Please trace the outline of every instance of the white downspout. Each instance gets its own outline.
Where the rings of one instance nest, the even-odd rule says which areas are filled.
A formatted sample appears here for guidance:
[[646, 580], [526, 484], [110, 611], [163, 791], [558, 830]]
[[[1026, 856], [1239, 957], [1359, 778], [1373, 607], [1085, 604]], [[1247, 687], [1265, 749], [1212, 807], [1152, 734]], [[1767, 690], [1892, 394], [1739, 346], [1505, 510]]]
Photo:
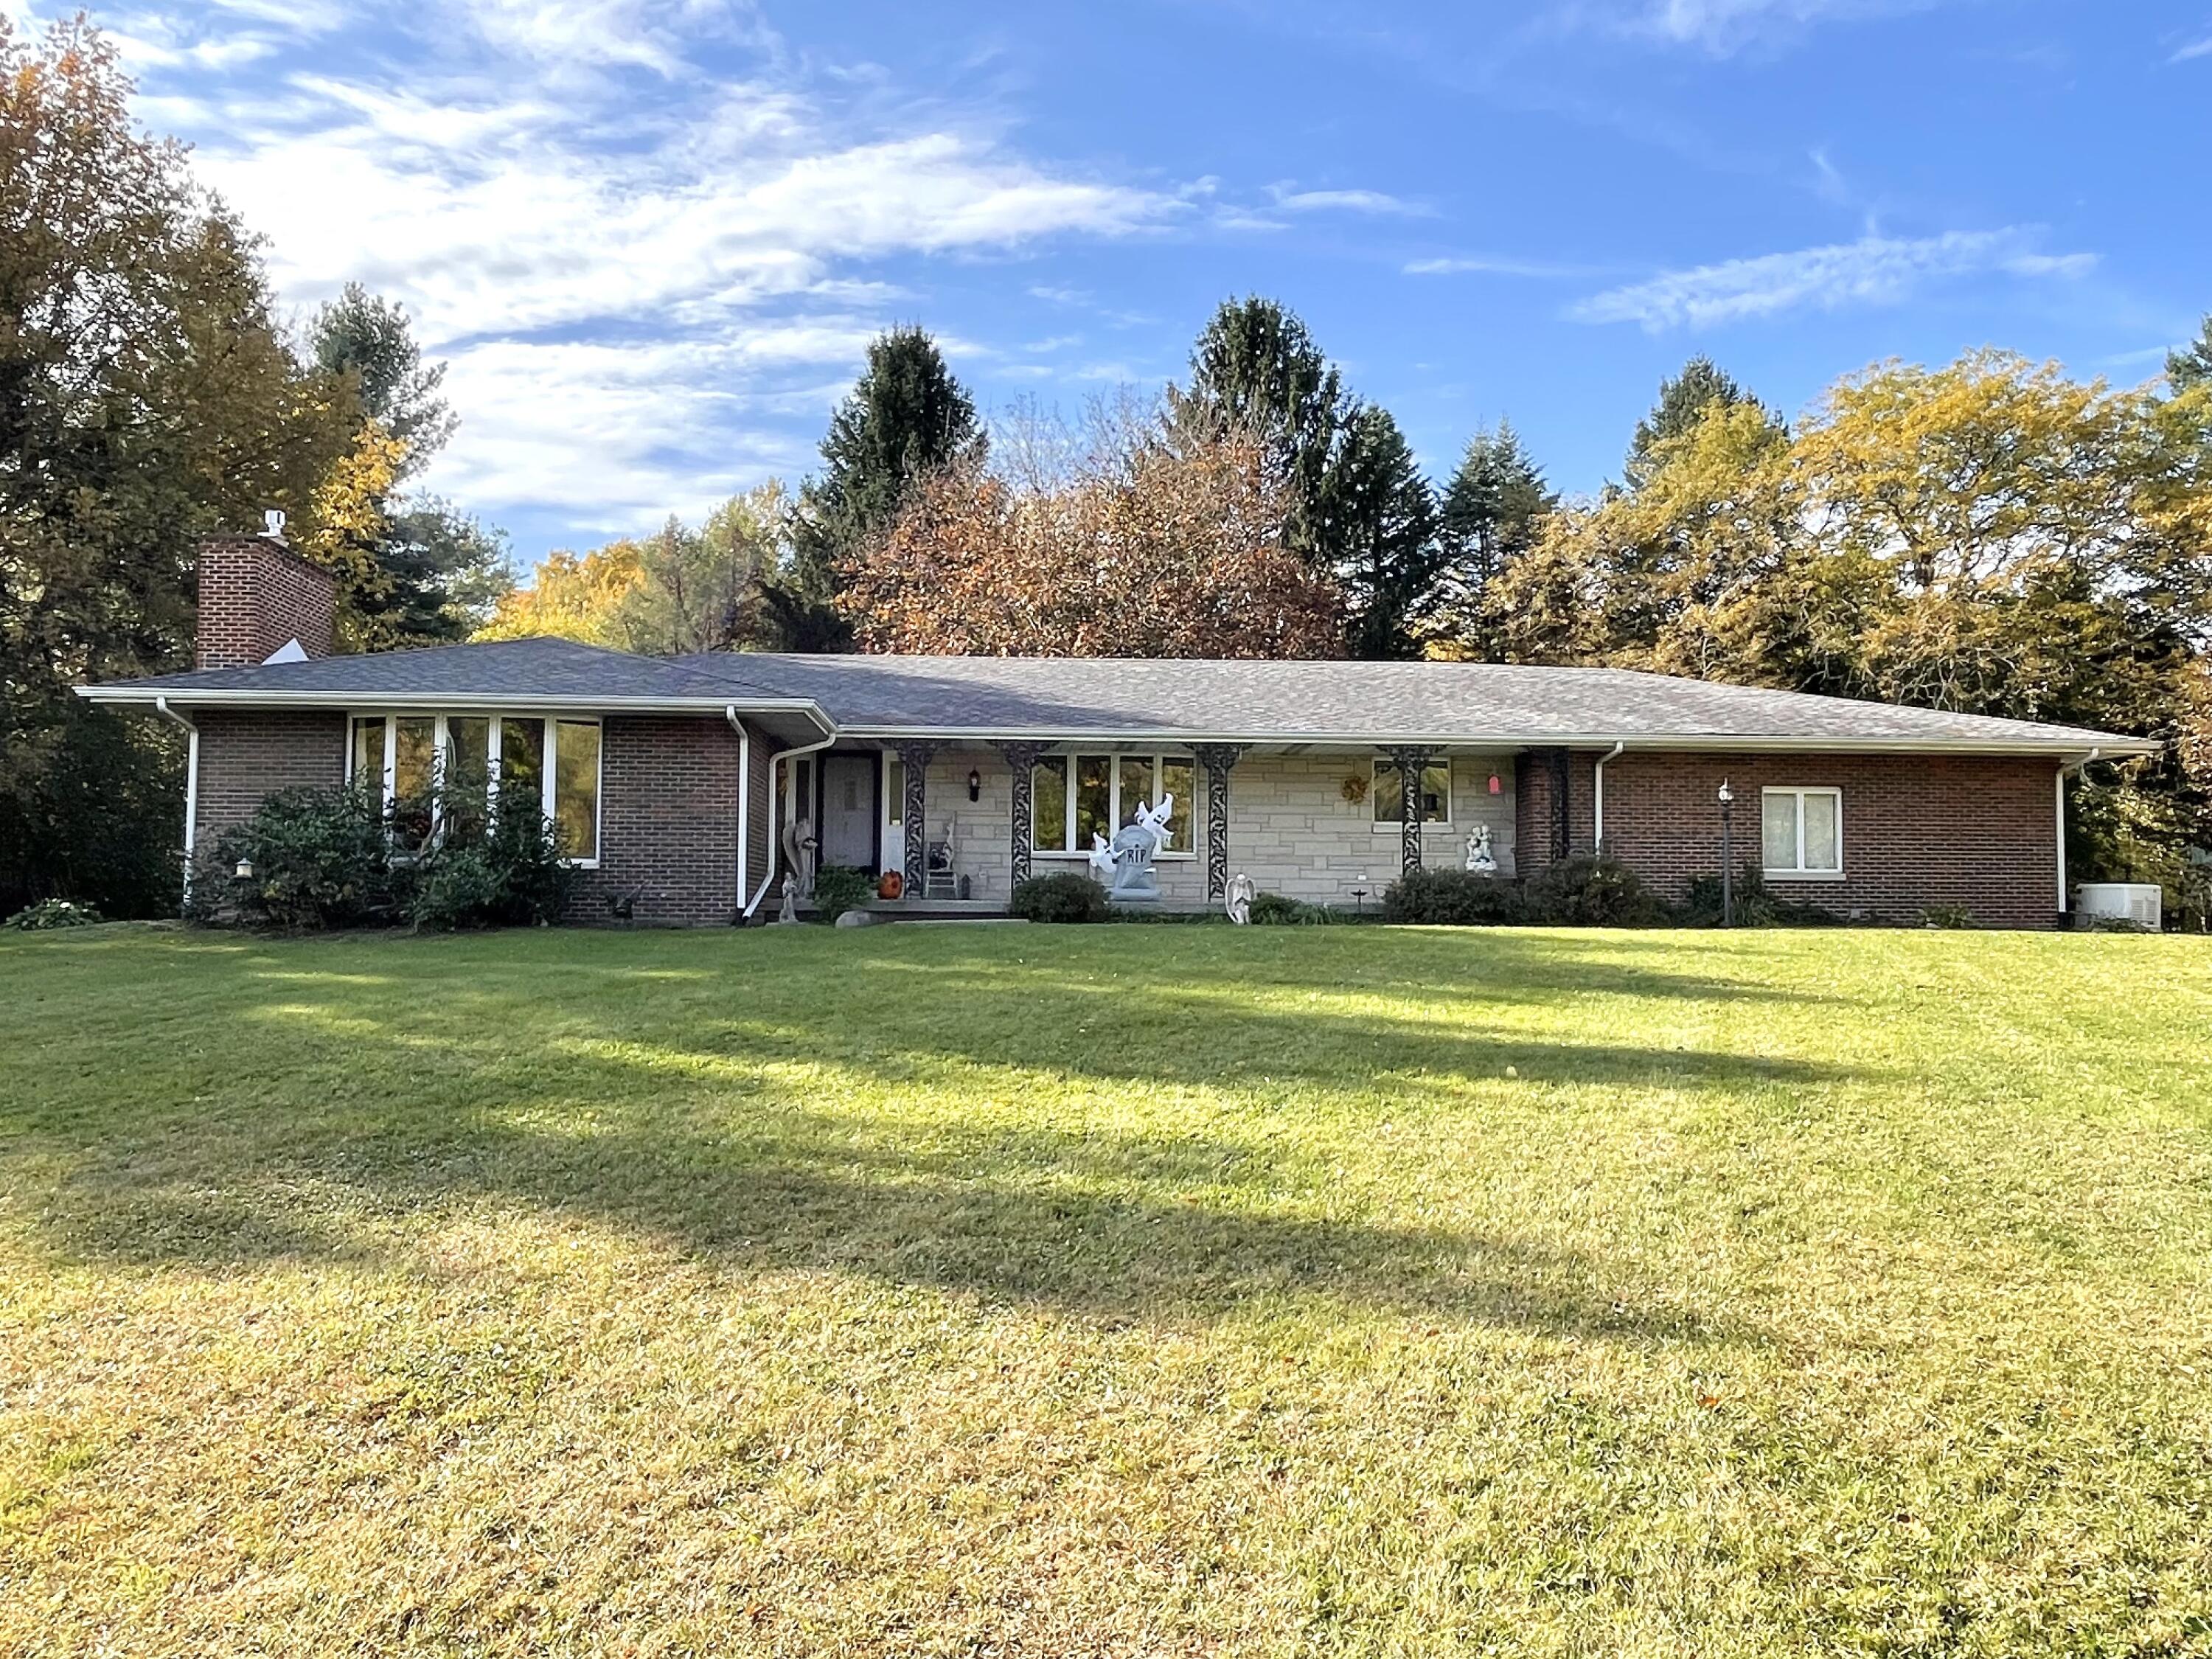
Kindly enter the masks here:
[[188, 732], [187, 786], [183, 838], [183, 894], [185, 908], [189, 908], [196, 837], [197, 793], [200, 733], [194, 722], [170, 708], [165, 696], [157, 696], [154, 702], [158, 714], [184, 727]]
[[2058, 913], [2063, 919], [2069, 909], [2065, 836], [2066, 830], [2064, 784], [2069, 771], [2076, 775], [2101, 756], [2101, 747], [2094, 747], [2078, 762], [2070, 763], [2062, 762], [2055, 775], [2055, 808], [2056, 858]]
[[769, 856], [763, 879], [742, 914], [744, 919], [750, 919], [765, 896], [775, 874], [780, 796], [774, 792], [773, 782], [776, 766], [793, 757], [808, 754], [829, 747], [837, 740], [837, 733], [834, 733], [816, 742], [793, 747], [771, 755], [769, 764], [771, 783], [770, 819], [769, 828]]
[[750, 797], [750, 731], [739, 718], [734, 703], [726, 706], [726, 720], [739, 738], [739, 770], [733, 914], [732, 925], [742, 922], [745, 915], [744, 882], [749, 869]]
[[1594, 770], [1593, 810], [1594, 815], [1594, 853], [1601, 855], [1604, 851], [1605, 768], [1609, 761], [1619, 757], [1625, 750], [1625, 739], [1616, 742], [1612, 750], [1596, 762]]

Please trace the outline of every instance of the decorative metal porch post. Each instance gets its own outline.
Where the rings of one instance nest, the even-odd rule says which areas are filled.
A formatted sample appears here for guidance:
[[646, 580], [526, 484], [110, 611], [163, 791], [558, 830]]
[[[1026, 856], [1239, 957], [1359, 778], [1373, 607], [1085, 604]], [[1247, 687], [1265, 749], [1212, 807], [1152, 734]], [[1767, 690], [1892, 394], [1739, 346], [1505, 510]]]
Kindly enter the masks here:
[[902, 812], [902, 897], [921, 898], [927, 896], [926, 771], [939, 746], [932, 742], [904, 741], [891, 745], [902, 762], [903, 785]]
[[1435, 750], [1419, 747], [1394, 747], [1385, 750], [1386, 757], [1401, 776], [1401, 872], [1410, 874], [1423, 868], [1422, 830], [1424, 804], [1420, 793], [1424, 772], [1435, 758]]
[[1011, 878], [1016, 886], [1030, 878], [1032, 871], [1033, 770], [1045, 750], [1044, 744], [1014, 742], [997, 745], [1012, 771], [1012, 801], [1010, 811]]
[[1223, 744], [1200, 744], [1194, 746], [1194, 757], [1204, 769], [1207, 778], [1207, 902], [1218, 904], [1225, 896], [1228, 878], [1228, 793], [1230, 772], [1242, 755], [1239, 746]]

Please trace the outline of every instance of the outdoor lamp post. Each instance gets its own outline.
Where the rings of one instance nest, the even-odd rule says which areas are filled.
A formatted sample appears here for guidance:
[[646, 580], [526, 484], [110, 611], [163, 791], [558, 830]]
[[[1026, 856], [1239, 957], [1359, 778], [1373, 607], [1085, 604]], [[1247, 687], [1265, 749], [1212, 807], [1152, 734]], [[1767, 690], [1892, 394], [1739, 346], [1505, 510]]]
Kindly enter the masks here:
[[1733, 793], [1728, 780], [1724, 778], [1717, 792], [1722, 829], [1723, 927], [1733, 927], [1732, 818]]

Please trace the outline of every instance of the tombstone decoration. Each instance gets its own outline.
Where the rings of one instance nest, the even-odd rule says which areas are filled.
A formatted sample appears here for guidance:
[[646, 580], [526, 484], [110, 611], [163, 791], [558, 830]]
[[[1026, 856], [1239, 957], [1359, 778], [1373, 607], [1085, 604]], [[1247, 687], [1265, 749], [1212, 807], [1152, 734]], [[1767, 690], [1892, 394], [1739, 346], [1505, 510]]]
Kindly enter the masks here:
[[799, 882], [794, 875], [787, 872], [780, 885], [781, 899], [776, 925], [797, 925], [799, 921], [797, 911], [797, 902], [799, 895]]
[[1492, 847], [1493, 833], [1492, 827], [1486, 823], [1477, 823], [1470, 834], [1466, 843], [1465, 868], [1470, 872], [1486, 875], [1496, 875], [1498, 867]]
[[1256, 883], [1248, 873], [1239, 872], [1227, 884], [1224, 902], [1226, 914], [1232, 923], [1241, 927], [1250, 923], [1250, 905], [1257, 895]]
[[1110, 842], [1097, 834], [1088, 862], [1108, 886], [1109, 899], [1127, 902], [1157, 902], [1161, 896], [1152, 867], [1155, 858], [1168, 845], [1173, 796], [1165, 796], [1157, 806], [1138, 805], [1130, 823], [1117, 831]]

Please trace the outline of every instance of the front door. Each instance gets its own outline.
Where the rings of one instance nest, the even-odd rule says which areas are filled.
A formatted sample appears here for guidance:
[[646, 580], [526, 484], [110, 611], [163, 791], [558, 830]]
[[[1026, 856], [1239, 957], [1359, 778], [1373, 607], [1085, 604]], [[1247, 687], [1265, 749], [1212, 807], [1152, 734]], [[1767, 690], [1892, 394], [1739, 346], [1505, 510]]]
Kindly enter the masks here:
[[823, 805], [818, 860], [823, 866], [842, 866], [872, 871], [874, 866], [875, 781], [879, 763], [874, 755], [828, 755], [823, 760]]

